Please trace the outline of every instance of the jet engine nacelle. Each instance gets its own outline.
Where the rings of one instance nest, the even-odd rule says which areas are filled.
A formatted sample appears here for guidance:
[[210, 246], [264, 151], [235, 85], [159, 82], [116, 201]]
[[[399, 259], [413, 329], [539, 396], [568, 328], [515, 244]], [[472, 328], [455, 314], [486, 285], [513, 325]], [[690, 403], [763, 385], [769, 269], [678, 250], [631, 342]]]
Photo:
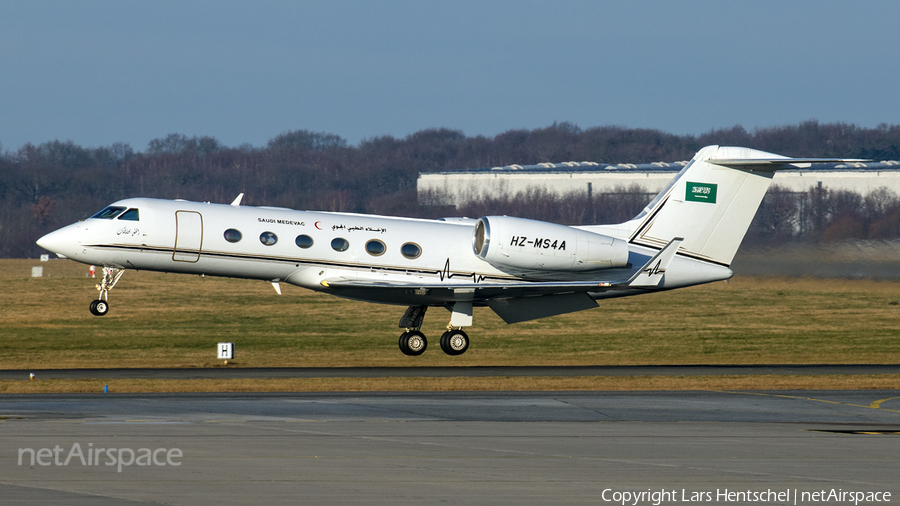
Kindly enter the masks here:
[[554, 273], [562, 271], [587, 271], [627, 266], [629, 253], [626, 241], [562, 225], [539, 221], [503, 216], [491, 216], [478, 218], [473, 237], [473, 248], [476, 255], [493, 266], [505, 272]]

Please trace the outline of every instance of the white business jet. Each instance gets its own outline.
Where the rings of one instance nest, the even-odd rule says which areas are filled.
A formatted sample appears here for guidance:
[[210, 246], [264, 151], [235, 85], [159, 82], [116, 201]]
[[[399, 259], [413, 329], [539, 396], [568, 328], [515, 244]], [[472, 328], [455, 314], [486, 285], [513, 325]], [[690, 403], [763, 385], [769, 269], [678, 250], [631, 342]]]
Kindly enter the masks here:
[[104, 267], [99, 298], [90, 304], [92, 314], [102, 316], [109, 311], [108, 295], [126, 269], [185, 273], [267, 280], [279, 291], [282, 282], [355, 300], [409, 306], [400, 321], [400, 348], [406, 355], [421, 355], [428, 345], [421, 328], [427, 307], [444, 307], [452, 313], [446, 331], [440, 338], [441, 349], [449, 355], [460, 355], [469, 348], [469, 337], [461, 328], [472, 325], [473, 306], [488, 306], [508, 324], [597, 307], [597, 299], [643, 294], [728, 279], [734, 274], [729, 267], [776, 170], [844, 160], [791, 158], [746, 148], [710, 146], [702, 149], [634, 219], [617, 225], [569, 226], [505, 216], [427, 220], [356, 214], [300, 211], [283, 208], [240, 206], [242, 194], [230, 205], [144, 198], [125, 199], [112, 204], [91, 217], [43, 236], [36, 243], [64, 258]]

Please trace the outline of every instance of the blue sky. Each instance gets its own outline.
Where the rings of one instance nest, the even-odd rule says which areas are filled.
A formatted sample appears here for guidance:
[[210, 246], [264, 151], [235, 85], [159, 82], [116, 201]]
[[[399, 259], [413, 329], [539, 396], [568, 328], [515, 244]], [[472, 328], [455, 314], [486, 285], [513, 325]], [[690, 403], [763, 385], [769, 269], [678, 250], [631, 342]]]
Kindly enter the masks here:
[[424, 128], [445, 127], [490, 136], [512, 129], [541, 127], [565, 120], [585, 128], [604, 125], [654, 128], [678, 134], [698, 134], [738, 124], [750, 129], [816, 119], [823, 122], [844, 121], [867, 127], [900, 123], [900, 1], [674, 1], [368, 1], [77, 1], [3, 0], [0, 4], [0, 143], [5, 151], [57, 139], [92, 147], [126, 141], [142, 152], [150, 140], [171, 133], [214, 136], [226, 145], [261, 144], [284, 131], [302, 129], [338, 134], [352, 143], [384, 134], [402, 137]]

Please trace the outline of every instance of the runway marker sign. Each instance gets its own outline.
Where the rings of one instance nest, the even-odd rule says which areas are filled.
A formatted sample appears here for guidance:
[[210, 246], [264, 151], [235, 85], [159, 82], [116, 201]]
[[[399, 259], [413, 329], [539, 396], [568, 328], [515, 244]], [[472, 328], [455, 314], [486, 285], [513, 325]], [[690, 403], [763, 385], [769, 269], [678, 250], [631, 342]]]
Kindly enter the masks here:
[[234, 343], [230, 342], [220, 342], [217, 349], [218, 351], [218, 359], [227, 360], [232, 360], [234, 357]]

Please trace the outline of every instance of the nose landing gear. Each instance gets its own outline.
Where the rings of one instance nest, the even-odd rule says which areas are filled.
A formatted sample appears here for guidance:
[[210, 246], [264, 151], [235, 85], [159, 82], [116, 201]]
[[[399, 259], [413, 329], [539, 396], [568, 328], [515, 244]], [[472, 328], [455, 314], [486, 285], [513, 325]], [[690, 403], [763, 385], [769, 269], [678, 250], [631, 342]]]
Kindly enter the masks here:
[[114, 268], [116, 267], [103, 266], [103, 279], [96, 287], [100, 292], [99, 298], [91, 302], [90, 307], [90, 312], [96, 316], [103, 316], [107, 314], [110, 307], [108, 301], [108, 293], [116, 284], [124, 273], [124, 269]]
[[109, 306], [107, 302], [103, 300], [93, 300], [90, 305], [90, 311], [93, 315], [98, 316], [102, 316], [108, 313], [109, 309]]

